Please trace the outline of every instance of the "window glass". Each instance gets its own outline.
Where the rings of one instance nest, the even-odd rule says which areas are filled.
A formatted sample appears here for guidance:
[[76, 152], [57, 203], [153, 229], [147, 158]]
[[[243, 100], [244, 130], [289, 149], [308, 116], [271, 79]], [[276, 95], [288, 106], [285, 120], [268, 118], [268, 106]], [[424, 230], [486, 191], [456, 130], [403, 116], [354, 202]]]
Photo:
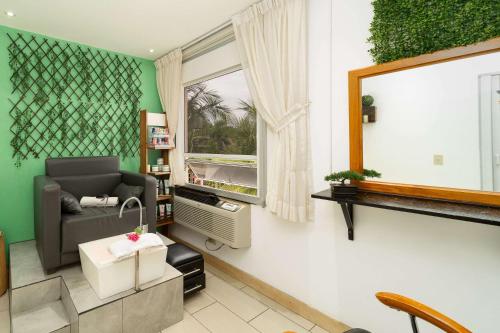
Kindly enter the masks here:
[[186, 134], [185, 139], [187, 179], [188, 183], [229, 192], [240, 193], [257, 197], [258, 192], [257, 151], [257, 115], [242, 69], [233, 72], [191, 85], [185, 87]]

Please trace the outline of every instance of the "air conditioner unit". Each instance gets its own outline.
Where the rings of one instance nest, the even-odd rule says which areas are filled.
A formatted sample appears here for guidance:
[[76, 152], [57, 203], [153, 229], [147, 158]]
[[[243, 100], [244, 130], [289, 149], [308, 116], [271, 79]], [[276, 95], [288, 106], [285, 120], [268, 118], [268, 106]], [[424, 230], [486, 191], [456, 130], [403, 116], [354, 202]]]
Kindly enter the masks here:
[[251, 207], [247, 204], [222, 198], [216, 205], [207, 204], [177, 195], [174, 198], [174, 210], [175, 222], [216, 240], [228, 245], [233, 248], [240, 248], [249, 247], [251, 243], [251, 229], [250, 225], [251, 215]]

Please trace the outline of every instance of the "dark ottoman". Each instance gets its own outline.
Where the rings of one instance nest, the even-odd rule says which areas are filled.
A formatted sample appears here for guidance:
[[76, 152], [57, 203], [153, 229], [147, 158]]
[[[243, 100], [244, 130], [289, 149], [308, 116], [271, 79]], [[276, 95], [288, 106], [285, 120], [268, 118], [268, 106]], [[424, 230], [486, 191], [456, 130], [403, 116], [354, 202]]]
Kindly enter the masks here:
[[204, 260], [202, 255], [198, 252], [180, 243], [176, 243], [168, 246], [167, 258], [166, 262], [184, 274], [184, 296], [187, 296], [197, 292], [205, 288], [206, 284], [206, 280], [204, 270]]

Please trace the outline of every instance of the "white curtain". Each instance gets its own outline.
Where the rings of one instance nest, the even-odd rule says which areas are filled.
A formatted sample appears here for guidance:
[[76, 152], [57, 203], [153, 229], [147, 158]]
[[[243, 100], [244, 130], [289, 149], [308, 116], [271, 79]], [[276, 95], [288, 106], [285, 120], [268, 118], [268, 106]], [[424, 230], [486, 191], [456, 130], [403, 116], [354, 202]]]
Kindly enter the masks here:
[[232, 18], [237, 43], [252, 97], [260, 114], [276, 137], [276, 144], [272, 149], [272, 160], [268, 162], [269, 173], [266, 202], [271, 212], [290, 221], [305, 222], [312, 218], [313, 210], [311, 196], [311, 175], [307, 81], [307, 0], [265, 0]]
[[[180, 102], [182, 98], [182, 51], [177, 49], [155, 61], [157, 85], [159, 95], [168, 123], [170, 137], [173, 141], [176, 135], [178, 126]], [[171, 171], [171, 183], [177, 185], [184, 185], [184, 179], [183, 161], [177, 155], [174, 150], [169, 150], [169, 163]]]

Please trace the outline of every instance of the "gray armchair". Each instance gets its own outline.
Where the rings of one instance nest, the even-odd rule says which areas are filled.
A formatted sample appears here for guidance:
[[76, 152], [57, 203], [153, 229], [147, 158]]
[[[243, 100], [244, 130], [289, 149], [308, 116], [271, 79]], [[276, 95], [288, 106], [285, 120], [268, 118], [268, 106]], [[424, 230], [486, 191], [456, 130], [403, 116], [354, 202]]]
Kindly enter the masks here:
[[144, 207], [142, 212], [143, 220], [150, 232], [155, 232], [156, 224], [156, 179], [150, 176], [119, 170], [119, 157], [83, 157], [81, 158], [61, 158], [47, 159], [45, 163], [46, 175], [34, 177], [34, 207], [35, 235], [38, 252], [43, 266], [46, 271], [52, 272], [64, 265], [79, 262], [78, 244], [98, 239], [112, 236], [132, 231], [139, 224], [139, 207], [135, 206], [129, 209], [125, 209], [122, 219], [118, 218], [120, 207], [96, 208], [83, 208], [82, 214], [66, 214], [61, 212], [60, 191], [64, 190], [71, 193], [79, 200], [84, 196], [97, 196], [105, 194], [111, 195], [115, 187], [121, 183], [144, 187], [144, 191], [140, 199]]

